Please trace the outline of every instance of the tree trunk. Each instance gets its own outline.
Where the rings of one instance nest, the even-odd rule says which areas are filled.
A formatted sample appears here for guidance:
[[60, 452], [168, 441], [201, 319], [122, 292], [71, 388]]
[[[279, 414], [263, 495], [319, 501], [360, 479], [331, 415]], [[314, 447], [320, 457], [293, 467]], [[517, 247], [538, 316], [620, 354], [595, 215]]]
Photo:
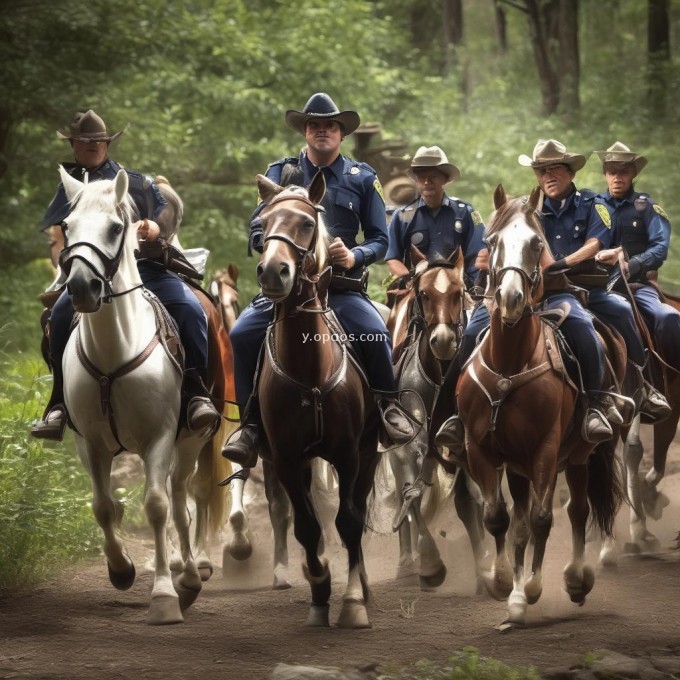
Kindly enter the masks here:
[[507, 25], [507, 19], [505, 10], [500, 1], [501, 0], [494, 0], [495, 10], [495, 23], [498, 42], [501, 52], [506, 53], [508, 50]]
[[550, 20], [553, 15], [552, 11], [554, 0], [545, 3], [541, 0], [524, 0], [528, 19], [530, 38], [538, 73], [543, 103], [544, 114], [548, 116], [556, 112], [559, 104], [559, 80], [551, 58], [551, 42], [553, 42], [552, 50], [555, 42], [550, 40], [551, 34], [554, 30], [554, 25]]
[[578, 36], [578, 0], [560, 0], [558, 24], [558, 38], [559, 48], [558, 63], [560, 98], [560, 111], [570, 119], [574, 118], [580, 110], [579, 84], [580, 80], [580, 66]]
[[670, 43], [669, 22], [670, 0], [648, 0], [648, 100], [651, 114], [657, 118], [662, 118], [666, 112], [666, 101], [668, 70], [670, 63]]

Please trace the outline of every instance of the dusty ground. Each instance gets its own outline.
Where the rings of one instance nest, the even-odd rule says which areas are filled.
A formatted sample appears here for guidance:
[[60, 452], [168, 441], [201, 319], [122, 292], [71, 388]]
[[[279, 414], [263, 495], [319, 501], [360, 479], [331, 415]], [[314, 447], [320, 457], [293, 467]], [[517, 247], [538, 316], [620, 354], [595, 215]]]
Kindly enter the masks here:
[[[301, 577], [299, 548], [291, 536], [291, 577], [295, 587], [286, 591], [271, 591], [271, 530], [265, 519], [265, 506], [256, 484], [250, 506], [255, 553], [247, 563], [227, 562], [211, 579], [181, 625], [160, 628], [144, 625], [152, 577], [144, 567], [152, 547], [147, 537], [130, 537], [129, 551], [138, 568], [139, 578], [131, 590], [120, 594], [108, 584], [103, 558], [76, 566], [30, 592], [10, 594], [0, 599], [0, 678], [250, 678], [268, 678], [277, 662], [358, 667], [370, 664], [408, 664], [422, 657], [442, 662], [450, 652], [472, 644], [484, 654], [512, 665], [534, 665], [540, 670], [577, 663], [588, 650], [605, 648], [631, 655], [680, 655], [680, 551], [670, 550], [680, 526], [680, 447], [676, 439], [663, 489], [672, 500], [661, 521], [648, 524], [661, 541], [662, 552], [650, 557], [622, 556], [616, 570], [598, 571], [596, 585], [583, 608], [572, 604], [561, 590], [561, 572], [571, 548], [565, 511], [558, 509], [549, 544], [543, 598], [531, 608], [526, 629], [502, 633], [493, 628], [505, 618], [505, 604], [475, 594], [471, 553], [458, 521], [447, 517], [439, 521], [438, 542], [450, 574], [437, 592], [421, 592], [416, 582], [394, 581], [398, 548], [396, 535], [368, 535], [365, 544], [373, 597], [371, 630], [349, 631], [339, 629], [311, 630], [302, 627], [308, 610], [309, 589]], [[329, 547], [334, 581], [330, 621], [337, 617], [344, 581], [345, 554], [338, 545]], [[617, 522], [621, 547], [627, 538], [627, 515], [624, 511]], [[213, 558], [221, 564], [221, 550], [216, 547]]]

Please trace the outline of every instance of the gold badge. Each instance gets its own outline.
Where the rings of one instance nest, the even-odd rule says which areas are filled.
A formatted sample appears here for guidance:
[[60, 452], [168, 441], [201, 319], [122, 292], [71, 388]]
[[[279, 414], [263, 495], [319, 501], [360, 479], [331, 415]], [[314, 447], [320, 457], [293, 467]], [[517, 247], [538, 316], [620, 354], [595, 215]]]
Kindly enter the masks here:
[[654, 204], [653, 207], [654, 211], [662, 217], [667, 220], [670, 221], [667, 215], [663, 209], [657, 204]]
[[611, 217], [609, 212], [605, 206], [601, 204], [596, 204], [595, 208], [602, 221], [607, 229], [611, 228]]
[[379, 179], [376, 178], [374, 182], [374, 187], [384, 202], [385, 202], [385, 199], [383, 189]]
[[481, 216], [479, 212], [475, 210], [471, 213], [471, 217], [475, 226], [482, 224], [482, 220]]

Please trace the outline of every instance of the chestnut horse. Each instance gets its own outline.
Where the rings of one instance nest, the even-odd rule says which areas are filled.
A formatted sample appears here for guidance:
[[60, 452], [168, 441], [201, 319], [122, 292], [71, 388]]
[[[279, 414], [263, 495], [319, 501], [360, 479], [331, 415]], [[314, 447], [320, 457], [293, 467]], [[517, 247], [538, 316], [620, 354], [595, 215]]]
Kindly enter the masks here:
[[[470, 472], [481, 489], [484, 500], [484, 525], [496, 542], [496, 556], [492, 569], [484, 574], [484, 584], [493, 598], [508, 599], [508, 618], [503, 626], [524, 625], [527, 605], [537, 602], [542, 592], [542, 563], [552, 523], [553, 498], [558, 471], [564, 469], [570, 493], [568, 512], [572, 528], [572, 557], [564, 572], [565, 589], [574, 603], [583, 604], [594, 583], [594, 570], [585, 563], [586, 525], [591, 507], [600, 531], [611, 536], [614, 519], [623, 496], [620, 474], [613, 463], [614, 446], [607, 441], [595, 449], [581, 437], [581, 428], [575, 423], [577, 390], [560, 367], [554, 352], [557, 343], [551, 329], [535, 311], [533, 305], [543, 296], [541, 253], [547, 246], [535, 211], [541, 194], [537, 187], [529, 197], [508, 199], [501, 185], [494, 194], [495, 209], [487, 229], [490, 257], [491, 326], [461, 373], [457, 390], [460, 416], [466, 428], [466, 448]], [[513, 501], [511, 543], [514, 565], [512, 569], [506, 553], [506, 533], [511, 523], [500, 488], [501, 470], [505, 471]], [[525, 578], [525, 557], [530, 539], [534, 543], [530, 578]]]
[[[397, 579], [414, 574], [416, 554], [420, 558], [419, 581], [422, 589], [427, 590], [442, 585], [446, 575], [446, 569], [427, 523], [441, 505], [445, 481], [437, 474], [440, 466], [429, 449], [428, 440], [429, 418], [447, 368], [458, 350], [463, 333], [466, 297], [463, 273], [465, 260], [459, 247], [448, 259], [429, 262], [415, 246], [411, 246], [414, 275], [404, 291], [397, 291], [387, 326], [393, 337], [395, 376], [401, 396], [399, 400], [416, 421], [425, 423], [412, 442], [388, 449], [390, 465], [395, 478], [397, 492], [404, 495], [404, 501], [394, 520], [393, 530], [399, 532], [399, 559]], [[467, 530], [477, 563], [482, 558], [481, 507], [472, 496], [480, 496], [466, 472], [454, 469], [453, 490], [456, 509]], [[423, 488], [431, 483], [427, 496]]]
[[339, 507], [335, 521], [338, 533], [349, 555], [348, 581], [337, 625], [349, 628], [364, 628], [370, 626], [366, 606], [369, 593], [361, 546], [369, 493], [373, 487], [375, 472], [379, 457], [377, 452], [379, 417], [375, 400], [360, 369], [356, 365], [346, 345], [337, 339], [344, 332], [326, 305], [326, 294], [331, 271], [328, 266], [327, 235], [319, 213], [325, 186], [323, 175], [318, 173], [307, 190], [291, 185], [284, 189], [260, 174], [257, 179], [260, 194], [266, 205], [261, 213], [264, 231], [264, 246], [257, 268], [257, 277], [263, 294], [274, 302], [274, 319], [267, 332], [258, 388], [259, 403], [263, 427], [274, 468], [293, 505], [295, 536], [305, 550], [306, 560], [302, 570], [311, 586], [312, 602], [307, 622], [308, 626], [328, 626], [331, 577], [328, 561], [318, 556], [322, 532], [310, 498], [312, 479], [311, 460], [318, 456], [334, 466], [338, 476]]

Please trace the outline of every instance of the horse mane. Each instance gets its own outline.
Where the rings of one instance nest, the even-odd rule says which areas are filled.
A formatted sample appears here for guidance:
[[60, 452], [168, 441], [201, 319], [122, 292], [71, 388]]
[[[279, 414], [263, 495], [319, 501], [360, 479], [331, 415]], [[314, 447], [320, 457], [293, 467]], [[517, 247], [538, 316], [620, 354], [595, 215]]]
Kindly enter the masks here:
[[[105, 212], [110, 208], [111, 202], [111, 197], [114, 192], [114, 180], [101, 180], [84, 184], [82, 190], [77, 193], [69, 203], [73, 211], [77, 207], [78, 209], [85, 208], [97, 212]], [[121, 202], [117, 207], [121, 214], [126, 225], [131, 224], [134, 210], [129, 194], [126, 194]]]
[[168, 240], [177, 234], [183, 218], [184, 207], [183, 202], [166, 177], [162, 175], [157, 175], [154, 180], [158, 187], [160, 192], [167, 202], [167, 206], [162, 211], [157, 218], [161, 233], [161, 237]]

